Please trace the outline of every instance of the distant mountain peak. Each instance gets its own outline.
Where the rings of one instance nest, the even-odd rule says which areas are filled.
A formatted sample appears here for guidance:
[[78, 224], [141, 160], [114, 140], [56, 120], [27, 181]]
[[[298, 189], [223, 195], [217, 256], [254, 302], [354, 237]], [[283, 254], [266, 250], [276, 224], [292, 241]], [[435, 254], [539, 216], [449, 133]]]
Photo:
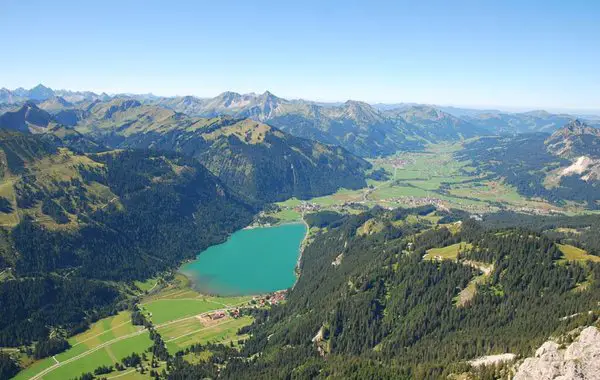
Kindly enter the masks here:
[[413, 105], [408, 108], [403, 110], [401, 114], [403, 118], [410, 122], [412, 121], [426, 119], [432, 121], [446, 119], [455, 121], [459, 120], [459, 119], [439, 109], [429, 105]]
[[37, 85], [31, 88], [30, 91], [35, 90], [52, 90], [51, 88], [47, 87], [40, 83], [40, 84]]
[[5, 129], [15, 130], [23, 132], [39, 132], [45, 130], [52, 120], [51, 114], [41, 109], [32, 101], [26, 101], [20, 108], [14, 111], [10, 111], [0, 115], [0, 128]]
[[547, 117], [551, 115], [550, 113], [544, 110], [538, 109], [540, 110], [533, 110], [526, 112], [522, 112], [522, 114], [527, 115], [538, 117]]
[[242, 96], [241, 94], [233, 91], [225, 91], [217, 96], [217, 98], [221, 98], [228, 99], [238, 98]]
[[586, 123], [582, 121], [579, 119], [574, 119], [574, 120], [567, 124], [564, 128], [573, 133], [580, 134], [591, 134], [598, 135], [600, 132], [600, 130], [597, 129], [590, 126]]
[[54, 96], [55, 94], [53, 90], [41, 84], [38, 84], [38, 85], [29, 90], [27, 93], [28, 98], [35, 100], [43, 101], [48, 99]]
[[552, 134], [545, 142], [548, 150], [552, 154], [566, 158], [571, 158], [581, 156], [600, 157], [600, 129], [595, 128], [578, 119], [574, 119], [563, 127]]
[[566, 138], [570, 136], [576, 136], [589, 135], [596, 136], [600, 137], [600, 129], [591, 126], [584, 122], [579, 119], [574, 119], [564, 126], [553, 133], [550, 139], [561, 137]]
[[218, 95], [216, 99], [223, 105], [221, 106], [227, 107], [231, 106], [231, 105], [240, 101], [242, 97], [242, 95], [236, 92], [228, 91], [226, 91], [219, 95]]
[[140, 107], [142, 104], [141, 102], [135, 99], [129, 98], [117, 98], [109, 102], [105, 108], [103, 118], [105, 119], [109, 119], [118, 112], [122, 112], [132, 108]]
[[361, 101], [349, 99], [343, 104], [348, 107], [350, 106], [357, 107], [366, 107], [373, 108], [369, 104], [363, 101]]

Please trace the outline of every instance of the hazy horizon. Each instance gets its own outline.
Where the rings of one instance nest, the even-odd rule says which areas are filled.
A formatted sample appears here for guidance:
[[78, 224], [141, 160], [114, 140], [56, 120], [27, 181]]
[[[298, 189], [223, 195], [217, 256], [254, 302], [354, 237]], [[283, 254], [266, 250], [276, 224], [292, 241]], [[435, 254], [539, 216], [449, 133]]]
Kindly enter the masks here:
[[20, 86], [13, 88], [8, 88], [2, 85], [0, 89], [4, 88], [11, 91], [21, 88], [29, 90], [38, 85], [42, 85], [55, 91], [90, 92], [98, 94], [105, 93], [110, 96], [129, 95], [148, 95], [168, 98], [177, 97], [192, 96], [201, 99], [213, 98], [225, 92], [232, 92], [244, 95], [253, 94], [258, 95], [269, 92], [278, 97], [288, 100], [299, 100], [318, 103], [333, 104], [341, 104], [348, 101], [357, 101], [364, 102], [373, 106], [386, 106], [414, 104], [453, 108], [460, 108], [485, 111], [485, 110], [506, 112], [511, 113], [518, 113], [536, 111], [545, 111], [553, 113], [567, 113], [600, 117], [600, 109], [588, 109], [548, 108], [532, 106], [513, 107], [507, 106], [491, 105], [487, 106], [483, 105], [455, 104], [423, 103], [410, 101], [384, 102], [372, 102], [362, 99], [327, 100], [303, 98], [295, 96], [284, 96], [269, 90], [243, 92], [232, 90], [228, 90], [222, 91], [216, 94], [202, 96], [195, 94], [183, 94], [167, 95], [150, 92], [143, 93], [126, 91], [109, 92], [91, 89], [74, 89], [62, 87], [53, 87], [40, 82], [32, 86]]
[[567, 3], [558, 1], [530, 2], [430, 1], [425, 4], [411, 1], [378, 1], [366, 3], [353, 1], [307, 2], [300, 3], [259, 1], [250, 3], [238, 1], [228, 3], [185, 1], [175, 3], [107, 0], [100, 3], [69, 1], [46, 2], [38, 0], [24, 2], [8, 0], [0, 14], [0, 32], [6, 57], [0, 63], [0, 84], [10, 88], [45, 83], [48, 87], [105, 92], [154, 93], [167, 96], [186, 94], [207, 97], [229, 90], [241, 93], [271, 91], [279, 96], [325, 101], [357, 99], [371, 103], [414, 103], [512, 109], [600, 110], [600, 71], [596, 67], [600, 57], [600, 23], [600, 3], [578, 0]]

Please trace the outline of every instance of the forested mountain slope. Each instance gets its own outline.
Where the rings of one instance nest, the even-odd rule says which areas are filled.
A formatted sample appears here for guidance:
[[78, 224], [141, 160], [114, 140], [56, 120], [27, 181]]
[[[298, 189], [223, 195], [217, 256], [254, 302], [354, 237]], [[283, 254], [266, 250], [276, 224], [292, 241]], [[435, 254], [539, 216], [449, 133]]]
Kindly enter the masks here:
[[415, 132], [408, 123], [401, 119], [393, 120], [383, 115], [377, 110], [365, 103], [356, 101], [347, 101], [339, 106], [333, 107], [325, 107], [309, 103], [296, 103], [288, 105], [283, 105], [267, 118], [267, 122], [283, 130], [295, 135], [342, 146], [356, 154], [365, 157], [383, 156], [393, 154], [400, 150], [417, 150], [422, 148], [427, 141]]
[[594, 128], [584, 122], [578, 120], [574, 120], [555, 132], [545, 141], [548, 151], [554, 155], [572, 159], [584, 156], [597, 159], [600, 158], [600, 129]]
[[28, 102], [16, 110], [6, 112], [0, 115], [0, 128], [5, 129], [23, 132], [43, 132], [48, 128], [52, 121], [52, 116], [45, 111], [40, 109], [34, 104], [34, 103]]
[[147, 105], [131, 99], [118, 99], [108, 103], [99, 103], [90, 108], [91, 117], [81, 122], [76, 128], [80, 132], [113, 147], [120, 148], [150, 149], [178, 152], [197, 159], [229, 186], [251, 197], [265, 201], [283, 200], [291, 197], [306, 198], [335, 192], [340, 187], [354, 189], [366, 186], [364, 172], [371, 165], [340, 147], [331, 146], [292, 136], [268, 125], [248, 119], [236, 119], [228, 117], [219, 117], [210, 119], [192, 118], [160, 107]]
[[267, 318], [260, 318], [251, 329], [252, 338], [245, 344], [242, 355], [256, 358], [249, 361], [232, 358], [220, 375], [224, 378], [369, 378], [441, 378], [471, 370], [466, 361], [484, 355], [506, 353], [528, 356], [549, 336], [577, 325], [591, 323], [598, 315], [600, 263], [567, 260], [556, 241], [543, 234], [521, 229], [487, 230], [469, 218], [461, 224], [431, 225], [431, 207], [414, 210], [375, 210], [359, 215], [323, 219], [313, 218], [308, 221], [322, 229], [303, 253], [300, 278], [284, 305], [273, 308]]
[[68, 331], [77, 330], [94, 318], [114, 310], [121, 295], [114, 282], [142, 279], [178, 264], [181, 260], [192, 257], [199, 251], [226, 238], [228, 234], [248, 224], [256, 208], [231, 191], [195, 160], [174, 154], [137, 151], [112, 151], [95, 154], [81, 154], [52, 145], [41, 136], [4, 131], [0, 138], [0, 152], [2, 172], [1, 189], [0, 271], [9, 276], [0, 283], [0, 303], [4, 306], [0, 318], [0, 346], [12, 346], [47, 338], [50, 327], [60, 326]]
[[455, 141], [488, 134], [491, 132], [486, 129], [482, 128], [468, 122], [431, 106], [416, 105], [405, 108], [392, 109], [385, 112], [386, 115], [395, 119], [401, 119], [416, 129], [414, 133], [433, 143], [444, 141]]
[[481, 174], [491, 174], [502, 179], [515, 187], [520, 194], [530, 197], [539, 197], [560, 204], [570, 201], [577, 202], [591, 209], [597, 209], [600, 205], [600, 156], [598, 152], [600, 141], [598, 130], [578, 121], [573, 121], [550, 136], [541, 133], [520, 135], [511, 137], [493, 137], [481, 138], [465, 145], [464, 149], [457, 153], [458, 159], [471, 161]]

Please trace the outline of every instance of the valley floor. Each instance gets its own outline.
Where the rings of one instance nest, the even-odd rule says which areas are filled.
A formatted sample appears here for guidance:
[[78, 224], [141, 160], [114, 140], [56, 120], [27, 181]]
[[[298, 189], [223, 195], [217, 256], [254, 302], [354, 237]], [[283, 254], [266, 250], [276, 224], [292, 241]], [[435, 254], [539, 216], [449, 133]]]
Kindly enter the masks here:
[[302, 201], [294, 198], [278, 203], [279, 210], [266, 214], [283, 222], [299, 220], [304, 212], [323, 210], [332, 210], [345, 213], [358, 213], [376, 205], [388, 208], [403, 207], [415, 207], [428, 204], [433, 204], [442, 209], [458, 209], [477, 214], [496, 212], [503, 210], [543, 215], [552, 213], [575, 214], [586, 212], [582, 206], [574, 204], [560, 207], [539, 199], [531, 199], [520, 195], [515, 188], [507, 184], [500, 178], [492, 178], [487, 174], [476, 174], [476, 167], [472, 162], [456, 160], [455, 153], [462, 149], [463, 143], [430, 145], [425, 152], [407, 152], [384, 158], [371, 160], [373, 171], [383, 169], [391, 175], [388, 179], [379, 181], [370, 179], [367, 188], [355, 190], [341, 189], [333, 194]]
[[[237, 335], [239, 329], [252, 323], [252, 318], [248, 316], [238, 316], [239, 307], [249, 306], [254, 297], [219, 297], [202, 295], [191, 289], [187, 280], [184, 276], [178, 274], [173, 282], [164, 286], [159, 286], [155, 278], [139, 285], [145, 294], [139, 306], [143, 313], [152, 321], [156, 330], [162, 337], [170, 354], [174, 354], [196, 343], [219, 343], [236, 345], [248, 336]], [[117, 315], [97, 321], [88, 330], [69, 339], [72, 348], [55, 356], [34, 362], [16, 376], [16, 380], [32, 379], [59, 380], [73, 378], [87, 372], [92, 372], [100, 366], [112, 366], [134, 352], [142, 355], [152, 344], [148, 330], [141, 326], [133, 326], [130, 311], [123, 311]], [[134, 368], [126, 368], [122, 371], [114, 371], [105, 375], [107, 379], [118, 378], [122, 380], [148, 378], [148, 373], [143, 374]], [[161, 362], [158, 368], [150, 368], [150, 358], [151, 354], [147, 354], [143, 365], [146, 369], [161, 372], [166, 364]]]

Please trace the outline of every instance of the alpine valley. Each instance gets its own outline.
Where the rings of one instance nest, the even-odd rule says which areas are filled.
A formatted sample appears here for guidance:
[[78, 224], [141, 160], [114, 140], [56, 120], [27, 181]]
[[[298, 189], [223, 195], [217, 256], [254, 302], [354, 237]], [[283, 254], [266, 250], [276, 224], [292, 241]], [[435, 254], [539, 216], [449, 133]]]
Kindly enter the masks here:
[[[331, 379], [536, 379], [579, 374], [581, 379], [597, 377], [600, 342], [600, 116], [555, 114], [540, 110], [517, 113], [415, 104], [370, 104], [352, 99], [340, 104], [281, 98], [267, 91], [261, 94], [226, 92], [210, 99], [191, 96], [162, 97], [149, 94], [111, 94], [53, 89], [42, 85], [29, 89], [0, 89], [0, 379]], [[267, 294], [206, 294], [180, 268], [197, 267], [209, 246], [213, 255], [237, 246], [234, 258], [245, 243], [249, 252], [270, 251], [266, 267], [285, 254], [285, 284], [290, 283], [296, 261], [294, 286]], [[254, 266], [220, 260], [215, 267], [242, 276]], [[284, 252], [270, 244], [285, 223], [303, 223], [289, 229]], [[266, 262], [244, 255], [244, 263]]]

